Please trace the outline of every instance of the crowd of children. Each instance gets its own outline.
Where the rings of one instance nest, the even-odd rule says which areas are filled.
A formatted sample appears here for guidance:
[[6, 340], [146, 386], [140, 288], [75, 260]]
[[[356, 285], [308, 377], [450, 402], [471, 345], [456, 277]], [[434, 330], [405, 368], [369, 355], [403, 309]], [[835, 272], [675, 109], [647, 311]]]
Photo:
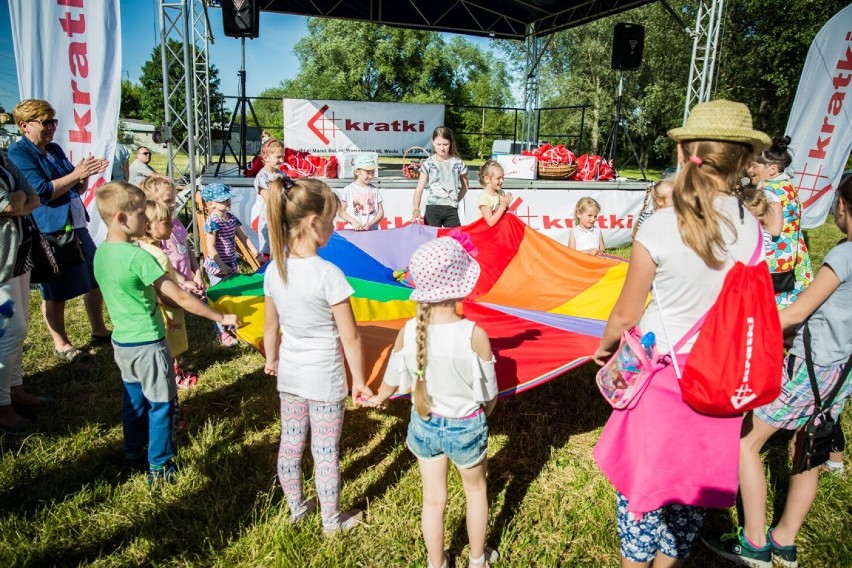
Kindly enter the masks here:
[[[202, 266], [212, 286], [238, 270], [237, 242], [260, 261], [271, 261], [264, 274], [264, 372], [277, 380], [281, 426], [276, 473], [295, 525], [319, 508], [325, 535], [334, 536], [364, 522], [363, 510], [340, 511], [340, 441], [348, 394], [356, 407], [384, 408], [393, 393], [412, 392], [406, 445], [417, 458], [423, 489], [421, 526], [430, 568], [449, 567], [444, 530], [449, 462], [460, 474], [466, 499], [470, 567], [490, 566], [500, 555], [486, 544], [488, 522], [487, 471], [488, 419], [498, 398], [494, 356], [485, 330], [460, 316], [455, 306], [473, 290], [481, 271], [473, 245], [458, 230], [424, 244], [413, 253], [409, 267], [417, 313], [397, 335], [380, 389], [375, 393], [366, 385], [361, 340], [350, 302], [353, 289], [340, 269], [317, 254], [332, 236], [338, 216], [356, 231], [376, 230], [384, 217], [382, 194], [372, 182], [379, 167], [376, 158], [365, 154], [354, 161], [354, 180], [337, 195], [319, 179], [292, 180], [279, 171], [284, 145], [269, 137], [260, 151], [263, 167], [254, 182], [259, 198], [258, 248], [253, 245], [230, 210], [231, 188], [217, 182], [204, 187], [206, 255], [200, 267], [187, 244], [187, 230], [176, 216], [176, 188], [166, 177], [150, 176], [140, 187], [111, 181], [96, 191], [96, 205], [107, 227], [107, 237], [94, 256], [94, 271], [113, 324], [112, 343], [123, 386], [124, 455], [128, 466], [147, 470], [149, 484], [175, 478], [175, 434], [179, 410], [177, 389], [193, 386], [199, 379], [178, 362], [189, 346], [184, 311], [212, 320], [222, 345], [236, 345], [231, 330], [240, 322], [206, 305]], [[685, 334], [715, 302], [733, 262], [745, 262], [762, 242], [772, 273], [792, 272], [792, 288], [776, 289], [782, 327], [794, 336], [783, 369], [784, 390], [777, 400], [743, 417], [713, 417], [694, 412], [680, 399], [675, 368], [662, 368], [635, 408], [611, 414], [594, 454], [603, 472], [615, 484], [617, 529], [624, 566], [681, 566], [700, 533], [707, 507], [728, 506], [716, 495], [684, 489], [685, 484], [709, 483], [705, 459], [737, 464], [743, 505], [743, 528], [732, 534], [707, 537], [709, 547], [724, 557], [753, 567], [798, 566], [795, 541], [817, 492], [818, 469], [793, 471], [784, 514], [773, 528], [766, 530], [766, 484], [759, 451], [777, 430], [799, 430], [813, 412], [816, 387], [822, 397], [846, 379], [829, 408], [835, 419], [852, 393], [852, 381], [843, 376], [852, 343], [852, 312], [845, 307], [852, 292], [852, 178], [840, 185], [836, 222], [848, 238], [830, 251], [812, 283], [809, 255], [801, 235], [801, 203], [784, 170], [789, 164], [788, 137], [772, 140], [752, 127], [750, 113], [738, 103], [715, 101], [696, 106], [685, 126], [668, 132], [677, 145], [681, 172], [651, 186], [637, 222], [630, 265], [624, 285], [593, 358], [602, 364], [614, 353], [623, 331], [636, 324], [656, 334], [659, 351], [670, 349], [669, 340]], [[454, 228], [461, 224], [458, 207], [468, 188], [467, 168], [458, 155], [451, 129], [439, 126], [432, 135], [434, 154], [423, 163], [414, 196], [413, 221]], [[494, 227], [509, 210], [513, 195], [503, 190], [504, 171], [491, 159], [479, 169], [479, 211], [486, 224]], [[605, 242], [597, 221], [602, 207], [594, 198], [578, 199], [567, 246], [590, 255], [604, 254]], [[310, 438], [316, 497], [308, 500], [302, 478], [302, 459]], [[626, 447], [622, 434], [628, 429], [647, 443]], [[743, 189], [738, 181], [747, 169], [754, 185]], [[693, 341], [674, 356], [685, 363]]]

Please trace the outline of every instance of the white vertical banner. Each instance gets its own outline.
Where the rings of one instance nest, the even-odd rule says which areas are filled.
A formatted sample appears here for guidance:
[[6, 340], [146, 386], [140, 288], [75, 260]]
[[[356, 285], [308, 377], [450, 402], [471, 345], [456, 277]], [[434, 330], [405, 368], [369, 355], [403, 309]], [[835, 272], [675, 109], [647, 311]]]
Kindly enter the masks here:
[[791, 166], [793, 182], [798, 188], [803, 207], [803, 228], [813, 228], [822, 225], [829, 211], [846, 163], [852, 149], [852, 59], [852, 5], [848, 5], [829, 20], [816, 36], [809, 50], [787, 126], [787, 134], [792, 138], [791, 147], [793, 158]]
[[[21, 99], [44, 99], [54, 107], [59, 122], [54, 141], [61, 147], [74, 165], [91, 152], [94, 157], [112, 160], [116, 141], [120, 100], [121, 54], [119, 0], [8, 0]], [[81, 196], [89, 211], [91, 233], [97, 243], [106, 236], [106, 229], [95, 207], [94, 190], [108, 180], [112, 171], [109, 167], [104, 173], [90, 179], [87, 191]]]

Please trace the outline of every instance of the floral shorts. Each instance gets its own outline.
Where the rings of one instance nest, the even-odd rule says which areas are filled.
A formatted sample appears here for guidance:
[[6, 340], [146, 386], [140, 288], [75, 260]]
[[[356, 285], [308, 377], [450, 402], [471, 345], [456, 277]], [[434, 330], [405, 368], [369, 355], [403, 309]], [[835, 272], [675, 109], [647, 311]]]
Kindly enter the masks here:
[[638, 518], [628, 511], [628, 499], [617, 491], [617, 529], [622, 557], [637, 563], [651, 562], [659, 551], [672, 558], [683, 559], [688, 556], [692, 545], [698, 536], [707, 510], [701, 507], [673, 504], [646, 513]]

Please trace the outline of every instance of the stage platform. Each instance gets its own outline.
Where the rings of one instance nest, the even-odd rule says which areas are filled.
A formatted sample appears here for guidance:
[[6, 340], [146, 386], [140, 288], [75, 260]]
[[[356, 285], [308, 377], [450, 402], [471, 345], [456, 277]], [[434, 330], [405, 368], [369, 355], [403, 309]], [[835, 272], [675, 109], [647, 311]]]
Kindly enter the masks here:
[[[648, 188], [649, 181], [621, 179], [612, 182], [553, 180], [529, 180], [505, 179], [503, 189], [507, 191], [520, 190], [588, 190], [595, 191], [606, 190], [639, 191], [643, 192]], [[218, 175], [215, 174], [216, 166], [209, 166], [201, 175], [201, 184], [222, 183], [235, 187], [253, 187], [254, 178], [244, 176], [234, 163], [222, 163]], [[404, 177], [400, 165], [380, 165], [381, 169], [378, 177], [374, 178], [372, 183], [380, 189], [414, 189], [417, 181]], [[353, 181], [351, 179], [320, 178], [333, 189], [341, 189]], [[470, 189], [481, 189], [477, 178], [478, 166], [469, 166]]]
[[[633, 224], [639, 213], [649, 182], [641, 180], [619, 180], [608, 182], [593, 182], [558, 180], [528, 180], [506, 179], [502, 188], [513, 195], [510, 211], [532, 228], [566, 244], [569, 230], [573, 226], [574, 209], [578, 200], [586, 196], [595, 198], [601, 207], [597, 225], [601, 228], [606, 246], [622, 246], [630, 243]], [[417, 180], [405, 178], [399, 165], [385, 165], [373, 182], [381, 194], [384, 217], [379, 226], [381, 230], [404, 226], [411, 221], [412, 203]], [[253, 188], [254, 179], [242, 175], [236, 165], [224, 163], [216, 176], [215, 166], [208, 167], [199, 179], [202, 184], [223, 183], [233, 187], [232, 212], [240, 218], [247, 233], [256, 242], [260, 206], [257, 194]], [[478, 200], [482, 191], [477, 177], [478, 167], [469, 167], [470, 188], [459, 206], [459, 216], [464, 225], [480, 219]], [[339, 190], [352, 183], [352, 179], [334, 179], [320, 178], [339, 194]], [[350, 227], [338, 218], [337, 229], [343, 230]]]

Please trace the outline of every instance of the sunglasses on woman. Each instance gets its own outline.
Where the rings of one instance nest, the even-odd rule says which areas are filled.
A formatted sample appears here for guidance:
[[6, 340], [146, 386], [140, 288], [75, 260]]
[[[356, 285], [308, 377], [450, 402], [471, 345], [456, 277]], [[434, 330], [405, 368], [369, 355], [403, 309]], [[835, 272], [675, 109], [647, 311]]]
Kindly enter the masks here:
[[51, 119], [37, 120], [28, 121], [33, 122], [40, 123], [43, 127], [48, 128], [46, 127], [54, 126], [54, 127], [58, 126], [58, 119], [54, 118]]

